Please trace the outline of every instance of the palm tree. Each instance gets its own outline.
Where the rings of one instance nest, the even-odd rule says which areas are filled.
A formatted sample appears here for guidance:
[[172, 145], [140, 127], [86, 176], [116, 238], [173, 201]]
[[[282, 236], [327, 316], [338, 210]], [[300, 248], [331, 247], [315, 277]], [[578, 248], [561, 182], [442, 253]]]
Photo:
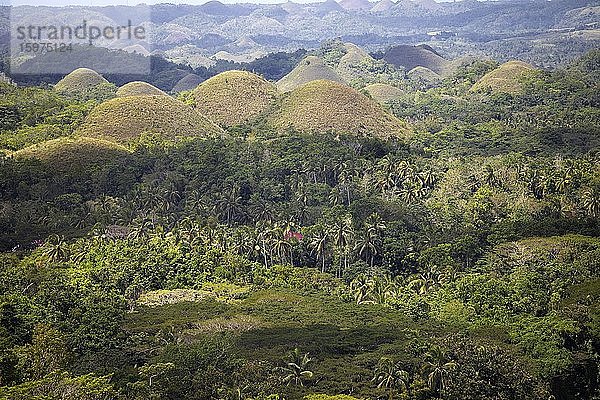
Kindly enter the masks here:
[[388, 278], [378, 278], [374, 280], [374, 283], [371, 290], [373, 301], [377, 304], [386, 304], [390, 293], [389, 289], [390, 287]]
[[600, 193], [593, 188], [588, 188], [584, 190], [582, 197], [582, 204], [588, 214], [595, 218], [600, 217]]
[[394, 363], [393, 360], [387, 357], [382, 357], [379, 361], [372, 381], [376, 383], [378, 388], [385, 388], [389, 389], [389, 399], [393, 400], [393, 394], [395, 389], [408, 392], [410, 385], [410, 376], [408, 372], [402, 369], [400, 363]]
[[368, 278], [365, 274], [358, 275], [351, 283], [350, 287], [354, 294], [354, 298], [357, 304], [373, 303], [369, 299], [371, 292], [373, 284], [373, 280]]
[[423, 187], [431, 189], [433, 188], [436, 182], [436, 177], [433, 171], [434, 170], [428, 169], [430, 170], [423, 171], [418, 174], [418, 178], [421, 183]]
[[314, 375], [312, 371], [308, 370], [308, 365], [313, 360], [309, 357], [309, 353], [302, 354], [298, 348], [295, 348], [288, 356], [289, 361], [286, 364], [286, 366], [280, 369], [286, 373], [286, 375], [283, 380], [288, 385], [292, 384], [297, 385], [304, 386], [304, 380], [309, 379]]
[[408, 287], [414, 289], [416, 293], [422, 295], [427, 293], [433, 288], [439, 286], [441, 274], [434, 266], [428, 270], [420, 273], [412, 277], [412, 278], [409, 282]]
[[43, 246], [42, 255], [46, 257], [50, 263], [60, 262], [67, 259], [69, 251], [68, 246], [63, 237], [54, 234], [49, 236]]
[[241, 211], [241, 205], [242, 197], [238, 194], [238, 190], [233, 186], [230, 191], [217, 201], [215, 207], [221, 217], [225, 217], [226, 223], [230, 224], [234, 216]]
[[309, 244], [309, 248], [311, 249], [311, 253], [317, 255], [317, 262], [320, 258], [321, 262], [321, 272], [325, 272], [326, 266], [326, 260], [328, 248], [329, 236], [325, 228], [321, 225], [316, 225], [315, 230], [311, 236]]
[[425, 354], [425, 363], [423, 368], [424, 372], [427, 376], [427, 380], [431, 391], [439, 395], [439, 398], [442, 399], [445, 393], [450, 376], [450, 372], [454, 370], [457, 366], [456, 362], [452, 361], [449, 357], [439, 346], [435, 345]]
[[485, 166], [485, 178], [484, 180], [487, 185], [491, 187], [495, 187], [498, 183], [498, 179], [495, 172], [493, 167], [489, 164]]
[[359, 236], [356, 244], [356, 248], [359, 256], [369, 263], [370, 267], [372, 268], [374, 264], [374, 258], [377, 253], [378, 248], [375, 243], [376, 237], [375, 239], [374, 234], [371, 230], [366, 230]]
[[271, 223], [273, 220], [273, 211], [269, 203], [261, 198], [252, 198], [251, 201], [250, 212], [253, 217], [254, 222], [265, 221], [263, 222]]
[[[276, 253], [280, 263], [284, 263], [289, 250], [291, 255], [292, 247], [292, 243], [286, 237], [282, 235], [278, 235], [275, 239], [273, 243], [273, 249], [275, 253]], [[292, 264], [293, 260], [290, 260], [290, 264]]]
[[380, 236], [383, 231], [386, 227], [380, 216], [376, 213], [372, 213], [367, 219], [365, 223], [365, 228], [356, 245], [359, 256], [364, 258], [367, 263], [368, 261], [372, 269], [375, 256], [379, 254]]
[[341, 191], [345, 193], [346, 202], [349, 207], [351, 202], [351, 198], [350, 191], [353, 180], [358, 170], [352, 165], [345, 162], [341, 162], [337, 167], [339, 186], [341, 187]]
[[348, 265], [348, 256], [351, 240], [353, 235], [352, 222], [350, 215], [346, 215], [335, 222], [332, 227], [331, 236], [333, 239], [333, 243], [337, 251], [341, 256], [337, 276], [342, 277], [342, 272], [346, 270]]

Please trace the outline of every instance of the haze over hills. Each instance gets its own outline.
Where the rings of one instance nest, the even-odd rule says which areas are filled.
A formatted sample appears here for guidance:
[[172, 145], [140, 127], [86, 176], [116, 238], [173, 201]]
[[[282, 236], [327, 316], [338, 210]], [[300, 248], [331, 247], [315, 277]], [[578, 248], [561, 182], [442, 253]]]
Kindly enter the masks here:
[[[378, 3], [354, 0], [339, 3], [334, 0], [318, 3], [244, 4], [229, 4], [213, 1], [200, 5], [187, 5], [163, 4], [150, 6], [146, 13], [140, 7], [139, 18], [144, 18], [145, 13], [149, 21], [137, 21], [146, 24], [151, 34], [150, 40], [122, 47], [137, 54], [160, 53], [173, 60], [196, 66], [210, 64], [220, 59], [241, 62], [249, 62], [271, 52], [313, 48], [323, 41], [338, 37], [362, 46], [369, 51], [382, 50], [391, 45], [404, 44], [408, 45], [425, 44], [433, 47], [443, 56], [450, 59], [465, 55], [489, 56], [496, 58], [510, 50], [512, 56], [537, 65], [551, 67], [568, 61], [600, 40], [596, 18], [598, 2], [593, 0], [517, 1], [487, 2], [467, 1], [443, 3], [404, 0], [393, 3], [387, 0]], [[86, 12], [107, 24], [117, 24], [120, 13], [130, 9], [125, 6], [114, 7], [88, 6]], [[59, 19], [66, 23], [79, 24], [79, 19], [72, 19], [58, 7], [45, 9], [45, 21]], [[37, 10], [31, 7], [16, 7], [12, 22], [27, 21]]]

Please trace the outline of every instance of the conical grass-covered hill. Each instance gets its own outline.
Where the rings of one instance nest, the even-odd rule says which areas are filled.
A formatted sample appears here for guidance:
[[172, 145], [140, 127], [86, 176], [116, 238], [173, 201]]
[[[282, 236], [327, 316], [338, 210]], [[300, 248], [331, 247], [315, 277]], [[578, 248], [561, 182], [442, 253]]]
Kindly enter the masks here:
[[112, 99], [101, 104], [92, 110], [78, 131], [81, 136], [102, 138], [120, 143], [127, 143], [138, 138], [143, 132], [158, 134], [168, 139], [190, 136], [209, 137], [222, 135], [224, 131], [211, 121], [187, 105], [169, 96], [160, 95], [158, 96], [131, 96]]
[[416, 83], [427, 85], [436, 85], [442, 82], [442, 76], [428, 68], [419, 66], [412, 69], [407, 73], [407, 77], [412, 81]]
[[342, 78], [320, 58], [315, 56], [308, 56], [301, 61], [295, 68], [277, 82], [277, 86], [280, 91], [284, 93], [289, 92], [309, 82], [317, 80], [328, 80], [342, 83], [344, 82]]
[[419, 66], [428, 68], [438, 74], [443, 74], [449, 62], [438, 54], [430, 47], [426, 45], [411, 46], [409, 45], [398, 45], [393, 47], [392, 47], [386, 51], [383, 58], [387, 62], [398, 67], [403, 67], [408, 71]]
[[203, 79], [199, 76], [195, 74], [188, 74], [176, 83], [172, 90], [173, 93], [179, 93], [185, 91], [189, 91], [194, 89], [203, 82]]
[[535, 71], [535, 68], [529, 64], [521, 61], [508, 61], [492, 71], [486, 74], [477, 82], [473, 86], [471, 90], [475, 92], [484, 92], [517, 94], [523, 90], [521, 80], [529, 74]]
[[138, 81], [134, 81], [126, 84], [122, 86], [118, 89], [116, 93], [117, 97], [138, 96], [147, 96], [166, 95], [166, 93], [152, 85], [146, 82]]
[[363, 90], [372, 98], [379, 103], [384, 104], [397, 99], [404, 95], [404, 91], [401, 89], [394, 86], [387, 84], [377, 83], [366, 86]]
[[275, 85], [252, 73], [244, 71], [227, 71], [210, 78], [198, 86], [192, 93], [196, 109], [202, 114], [221, 126], [228, 127], [253, 122], [269, 111], [274, 104], [278, 96], [278, 92]]
[[80, 91], [85, 90], [103, 83], [108, 83], [108, 81], [95, 71], [87, 68], [78, 68], [67, 75], [54, 86], [55, 91], [63, 92]]
[[86, 68], [78, 68], [67, 75], [53, 86], [55, 91], [62, 95], [83, 100], [93, 99], [102, 100], [113, 97], [116, 91], [116, 87], [94, 70]]
[[100, 139], [83, 137], [62, 137], [33, 145], [17, 151], [11, 154], [11, 157], [20, 160], [35, 160], [39, 162], [44, 170], [50, 171], [54, 174], [67, 175], [72, 176], [102, 168], [113, 162], [128, 156], [130, 153], [128, 149], [116, 143], [109, 141]]
[[300, 131], [315, 132], [323, 132], [330, 131], [342, 134], [352, 134], [385, 138], [406, 136], [409, 130], [406, 124], [388, 113], [378, 103], [346, 85], [336, 82], [324, 80], [316, 80], [308, 83], [293, 91], [282, 100], [281, 108], [271, 116], [267, 122], [276, 129], [282, 131], [292, 128]]
[[375, 61], [365, 50], [352, 43], [344, 43], [343, 48], [346, 53], [340, 58], [339, 62], [335, 68], [335, 71], [342, 81], [348, 82], [365, 77], [370, 76], [369, 72], [365, 70], [367, 65], [374, 63]]

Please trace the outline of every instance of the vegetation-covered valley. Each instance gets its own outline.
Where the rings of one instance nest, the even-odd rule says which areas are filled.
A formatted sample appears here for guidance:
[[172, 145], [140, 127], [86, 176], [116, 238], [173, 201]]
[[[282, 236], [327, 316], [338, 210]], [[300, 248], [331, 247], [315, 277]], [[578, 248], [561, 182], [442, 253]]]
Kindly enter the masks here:
[[600, 399], [600, 153], [599, 97], [600, 51], [591, 51], [561, 69], [541, 70], [525, 64], [472, 60], [440, 72], [417, 70], [414, 78], [351, 45], [333, 41], [311, 54], [316, 64], [304, 62], [276, 83], [247, 72], [226, 72], [199, 84], [195, 89], [171, 95], [139, 82], [120, 89], [92, 71], [78, 70], [53, 87], [23, 87], [0, 82], [0, 399], [252, 399], [256, 400], [449, 399]]

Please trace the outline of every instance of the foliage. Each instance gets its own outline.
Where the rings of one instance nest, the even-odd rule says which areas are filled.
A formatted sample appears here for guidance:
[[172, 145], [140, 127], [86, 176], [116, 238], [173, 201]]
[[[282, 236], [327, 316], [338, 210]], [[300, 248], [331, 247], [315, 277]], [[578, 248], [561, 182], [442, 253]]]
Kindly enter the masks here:
[[[564, 70], [538, 72], [522, 79], [523, 92], [512, 94], [478, 93], [468, 89], [497, 65], [486, 62], [466, 64], [427, 92], [392, 81], [403, 93], [388, 103], [396, 114], [415, 123], [416, 134], [401, 141], [386, 134], [405, 127], [367, 97], [343, 85], [318, 81], [281, 98], [287, 116], [311, 122], [311, 132], [276, 132], [262, 119], [229, 130], [230, 136], [204, 137], [204, 127], [218, 136], [223, 132], [183, 104], [165, 95], [116, 98], [96, 107], [82, 127], [81, 122], [93, 104], [58, 96], [53, 91], [2, 85], [2, 140], [11, 155], [0, 157], [0, 343], [0, 398], [167, 399], [432, 399], [436, 398], [503, 399], [594, 398], [598, 393], [600, 230], [600, 165], [593, 140], [567, 149], [561, 138], [577, 141], [597, 134], [596, 55], [592, 54]], [[75, 129], [86, 131], [92, 125], [115, 133], [114, 141], [133, 139], [128, 149], [109, 141], [72, 134]], [[348, 45], [331, 45], [331, 65], [365, 56]], [[246, 73], [252, 83], [267, 84]], [[185, 140], [170, 140], [185, 133]]]

